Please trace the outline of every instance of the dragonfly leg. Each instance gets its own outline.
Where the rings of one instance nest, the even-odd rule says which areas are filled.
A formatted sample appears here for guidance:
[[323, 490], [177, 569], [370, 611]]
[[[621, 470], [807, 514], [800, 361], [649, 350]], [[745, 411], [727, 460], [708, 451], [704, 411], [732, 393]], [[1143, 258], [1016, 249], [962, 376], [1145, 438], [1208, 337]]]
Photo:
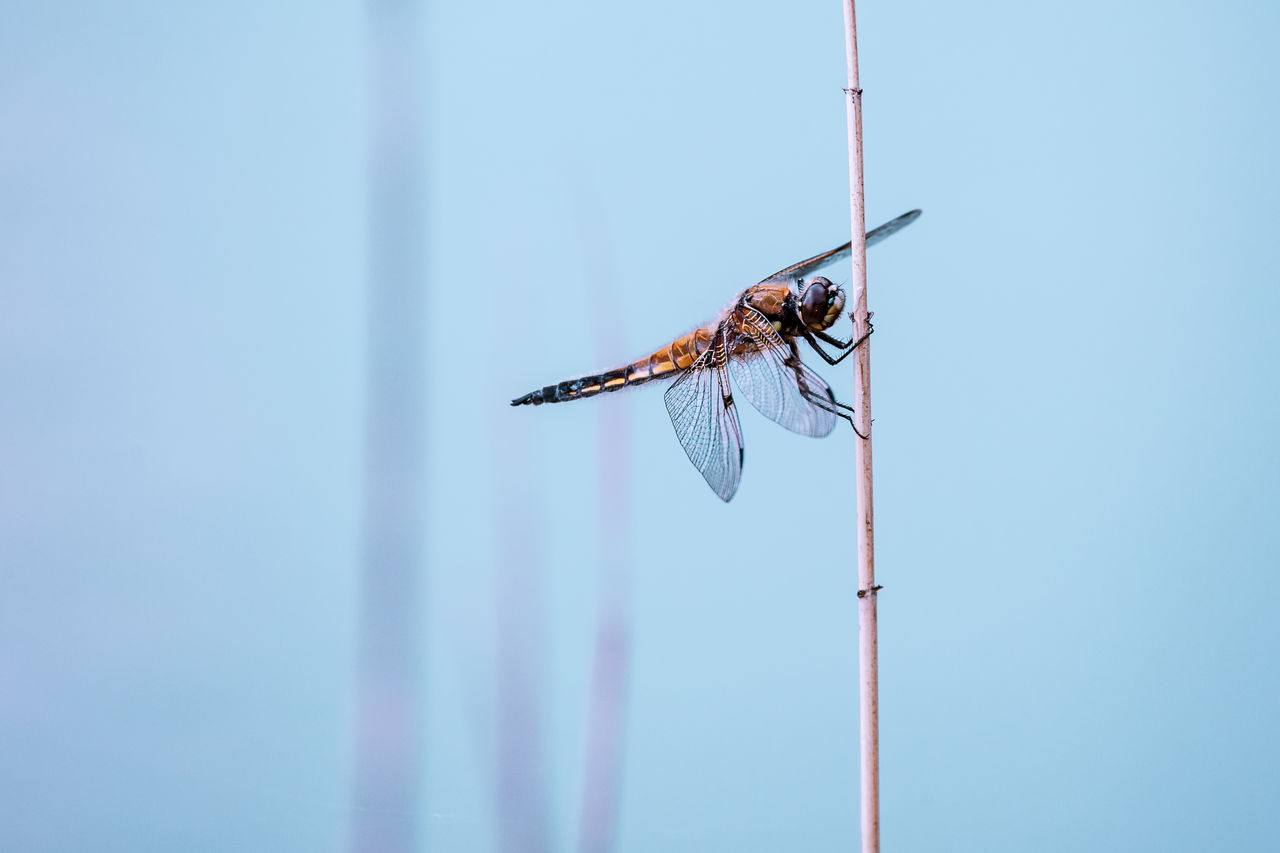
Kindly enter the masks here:
[[[859, 431], [851, 413], [856, 414], [856, 410], [852, 407], [835, 400], [833, 396], [823, 396], [812, 390], [809, 386], [799, 368], [801, 361], [797, 345], [794, 339], [790, 339], [791, 356], [788, 360], [792, 369], [796, 371], [797, 386], [806, 400], [818, 407], [846, 420], [860, 438], [867, 440], [869, 436], [863, 434]], [[811, 338], [810, 343], [822, 355], [830, 360], [826, 353], [817, 347]], [[855, 347], [861, 340], [851, 345]]]
[[[861, 344], [867, 340], [874, 331], [870, 324], [867, 332], [856, 340], [842, 341], [822, 332], [815, 333], [805, 330], [804, 335], [810, 345], [828, 364], [835, 365], [839, 364]], [[819, 339], [844, 351], [838, 356], [833, 356], [827, 353], [818, 343]]]
[[821, 340], [841, 350], [847, 349], [852, 345], [852, 341], [843, 341], [835, 337], [824, 332], [815, 332], [815, 336]]
[[[868, 334], [861, 337], [854, 341], [843, 341], [823, 331], [818, 331], [814, 334], [821, 340], [842, 350], [856, 346], [864, 341], [874, 329], [870, 324], [870, 320], [874, 315], [873, 311], [868, 314]], [[851, 312], [850, 319], [854, 320], [854, 316]]]
[[832, 399], [825, 399], [807, 390], [803, 390], [804, 397], [818, 407], [830, 412], [847, 421], [859, 438], [866, 440], [870, 437], [860, 432], [851, 414], [856, 411], [851, 407]]

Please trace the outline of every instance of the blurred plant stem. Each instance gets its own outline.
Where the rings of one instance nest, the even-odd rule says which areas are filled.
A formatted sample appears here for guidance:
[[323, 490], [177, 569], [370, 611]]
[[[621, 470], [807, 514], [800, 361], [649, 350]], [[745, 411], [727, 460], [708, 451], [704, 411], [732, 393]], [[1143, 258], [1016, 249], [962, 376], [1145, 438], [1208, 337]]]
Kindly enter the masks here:
[[[631, 527], [629, 517], [631, 441], [628, 431], [628, 400], [607, 400], [598, 408], [597, 457], [598, 520], [597, 623], [580, 801], [578, 846], [580, 853], [609, 853], [616, 845], [625, 738], [631, 638], [630, 568], [632, 557]], [[577, 207], [577, 223], [586, 278], [592, 285], [592, 313], [597, 361], [602, 365], [622, 363], [629, 357], [623, 346], [625, 313], [617, 300], [618, 286], [609, 248], [612, 243], [596, 199], [584, 196]]]
[[580, 853], [607, 853], [615, 847], [625, 736], [625, 716], [630, 659], [629, 536], [627, 509], [628, 485], [628, 444], [623, 405], [604, 406], [599, 418], [599, 533], [598, 612], [580, 817], [579, 842]]
[[420, 3], [413, 0], [371, 0], [367, 3], [369, 243], [368, 349], [362, 566], [361, 570], [351, 850], [384, 853], [408, 853], [418, 847], [419, 792], [422, 775], [422, 710], [421, 701], [423, 550], [424, 349], [422, 324], [425, 295], [425, 60], [421, 45]]

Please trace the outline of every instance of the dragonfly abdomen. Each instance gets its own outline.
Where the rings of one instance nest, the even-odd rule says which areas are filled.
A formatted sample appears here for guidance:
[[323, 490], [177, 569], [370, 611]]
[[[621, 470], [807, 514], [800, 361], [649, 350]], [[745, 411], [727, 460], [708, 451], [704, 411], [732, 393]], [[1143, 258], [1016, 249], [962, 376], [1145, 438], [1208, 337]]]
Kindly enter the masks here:
[[646, 382], [658, 378], [661, 374], [638, 370], [637, 366], [648, 362], [638, 362], [631, 365], [604, 373], [565, 381], [530, 392], [512, 401], [510, 405], [540, 405], [544, 403], [555, 403], [589, 397]]
[[711, 332], [706, 329], [698, 329], [680, 338], [653, 354], [623, 367], [603, 373], [565, 381], [532, 391], [510, 402], [513, 406], [563, 402], [614, 391], [662, 378], [669, 378], [689, 366], [708, 347]]

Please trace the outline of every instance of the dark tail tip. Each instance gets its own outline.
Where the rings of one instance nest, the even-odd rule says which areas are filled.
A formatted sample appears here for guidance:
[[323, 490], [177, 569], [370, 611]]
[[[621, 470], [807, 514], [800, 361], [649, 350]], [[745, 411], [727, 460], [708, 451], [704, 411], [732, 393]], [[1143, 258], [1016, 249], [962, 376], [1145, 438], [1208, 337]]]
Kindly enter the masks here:
[[512, 400], [510, 405], [513, 406], [527, 405], [531, 404], [535, 405], [542, 402], [541, 391], [534, 391]]

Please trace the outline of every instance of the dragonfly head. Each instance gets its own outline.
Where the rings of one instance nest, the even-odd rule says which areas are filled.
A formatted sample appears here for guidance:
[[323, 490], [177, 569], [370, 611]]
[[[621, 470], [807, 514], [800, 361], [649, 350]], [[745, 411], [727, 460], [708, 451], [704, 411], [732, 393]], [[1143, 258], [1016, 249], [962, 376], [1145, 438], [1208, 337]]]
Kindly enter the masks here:
[[823, 331], [830, 327], [838, 320], [845, 305], [845, 295], [842, 289], [825, 277], [817, 276], [812, 279], [800, 296], [800, 308], [801, 318], [807, 328], [813, 331]]

